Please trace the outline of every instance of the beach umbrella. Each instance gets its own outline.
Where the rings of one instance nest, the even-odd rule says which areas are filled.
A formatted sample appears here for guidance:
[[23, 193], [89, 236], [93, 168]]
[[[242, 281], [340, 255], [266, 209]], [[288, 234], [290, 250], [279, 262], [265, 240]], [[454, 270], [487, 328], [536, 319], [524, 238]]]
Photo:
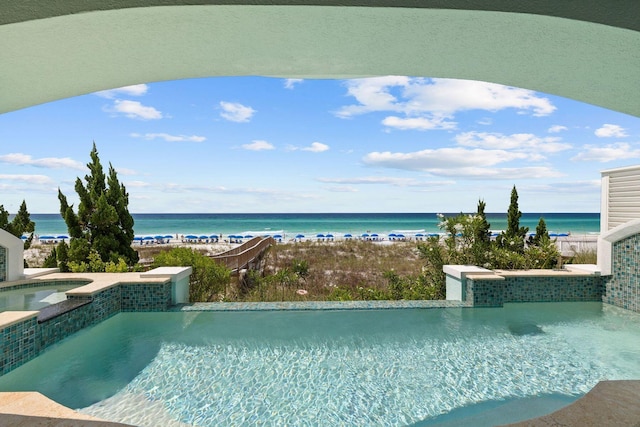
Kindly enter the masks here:
[[277, 234], [272, 237], [276, 239], [281, 238], [279, 239], [283, 238], [283, 236], [279, 234]]
[[302, 234], [298, 234], [294, 237], [297, 239], [301, 239], [306, 237]]
[[[255, 237], [252, 235], [246, 235], [243, 237], [249, 239]], [[242, 239], [242, 236], [241, 237]]]
[[420, 233], [419, 233], [414, 236], [418, 237], [424, 237], [424, 234]]
[[153, 237], [156, 239], [164, 239], [164, 236], [162, 235], [157, 235]]
[[440, 235], [436, 233], [435, 233], [431, 233], [427, 235], [430, 237], [435, 237]]
[[27, 238], [27, 236], [23, 236], [25, 235], [21, 236], [22, 241], [23, 240], [26, 240]]
[[69, 237], [65, 235], [60, 235], [56, 237], [59, 239], [68, 239]]
[[403, 234], [397, 234], [396, 237], [401, 238], [405, 238], [405, 235]]
[[188, 239], [197, 239], [198, 237], [194, 235], [186, 235], [185, 238]]
[[143, 237], [143, 240], [154, 240], [155, 238], [150, 236], [147, 236]]
[[139, 236], [136, 236], [132, 239], [135, 241], [142, 241], [143, 239], [143, 238]]
[[173, 238], [173, 235], [164, 235], [163, 237], [166, 239], [170, 239]]
[[326, 236], [323, 234], [317, 234], [316, 237], [319, 238], [323, 238]]
[[373, 233], [369, 236], [374, 237], [379, 237], [379, 235], [377, 233]]
[[210, 238], [206, 235], [201, 235], [200, 234], [199, 239], [207, 239]]
[[54, 239], [57, 237], [50, 235], [43, 235], [45, 236], [40, 236], [40, 239]]
[[365, 233], [361, 234], [361, 237], [369, 237], [369, 234], [368, 233]]
[[347, 238], [352, 238], [352, 234], [345, 234], [344, 237]]
[[329, 238], [334, 238], [334, 235], [332, 234], [328, 234], [324, 237]]
[[219, 235], [213, 234], [209, 236], [209, 238], [216, 239], [220, 238], [219, 237]]
[[396, 237], [397, 236], [396, 233], [391, 233], [387, 236], [390, 237]]

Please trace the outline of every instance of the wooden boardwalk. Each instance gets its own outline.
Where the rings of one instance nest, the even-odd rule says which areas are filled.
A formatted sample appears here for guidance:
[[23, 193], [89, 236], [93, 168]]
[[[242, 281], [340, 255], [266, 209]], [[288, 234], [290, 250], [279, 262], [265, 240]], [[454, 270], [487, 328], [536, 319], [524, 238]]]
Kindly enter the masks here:
[[275, 244], [273, 237], [263, 237], [257, 236], [237, 247], [217, 255], [211, 257], [231, 270], [233, 274], [237, 274], [240, 270], [253, 267], [256, 262], [260, 259], [262, 255], [271, 245]]

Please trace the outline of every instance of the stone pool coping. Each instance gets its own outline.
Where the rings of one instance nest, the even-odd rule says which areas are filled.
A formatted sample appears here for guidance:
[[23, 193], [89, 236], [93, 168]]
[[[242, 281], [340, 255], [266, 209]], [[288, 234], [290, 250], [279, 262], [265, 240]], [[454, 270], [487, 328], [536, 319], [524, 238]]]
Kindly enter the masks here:
[[39, 426], [56, 427], [95, 426], [105, 427], [128, 426], [125, 424], [105, 421], [95, 417], [77, 412], [71, 409], [57, 403], [38, 392], [0, 392], [0, 424], [7, 426]]
[[[636, 404], [640, 398], [640, 380], [621, 380], [619, 381], [601, 381], [584, 396], [571, 404], [553, 413], [521, 422], [510, 424], [503, 427], [543, 427], [553, 425], [592, 427], [608, 426], [612, 427], [637, 426], [640, 418], [640, 406]], [[128, 426], [120, 423], [105, 421], [74, 411], [49, 399], [37, 392], [1, 392], [0, 397], [0, 425], [20, 425], [56, 427], [67, 427], [84, 426], [107, 427]]]
[[98, 293], [113, 287], [126, 283], [165, 283], [171, 280], [169, 276], [161, 277], [153, 276], [146, 276], [142, 273], [55, 273], [35, 278], [34, 281], [41, 280], [57, 279], [64, 280], [89, 280], [92, 282], [66, 292], [68, 296], [91, 297]]

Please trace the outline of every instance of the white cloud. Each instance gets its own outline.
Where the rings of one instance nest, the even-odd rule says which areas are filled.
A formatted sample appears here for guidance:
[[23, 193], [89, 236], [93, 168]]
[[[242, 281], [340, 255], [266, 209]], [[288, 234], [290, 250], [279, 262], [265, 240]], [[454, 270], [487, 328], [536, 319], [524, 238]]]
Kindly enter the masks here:
[[288, 89], [293, 89], [296, 84], [299, 84], [303, 82], [303, 79], [299, 79], [289, 78], [291, 79], [286, 79], [284, 83], [284, 87]]
[[470, 167], [481, 167], [492, 166], [501, 163], [519, 159], [525, 159], [529, 156], [524, 153], [518, 153], [501, 150], [492, 150], [476, 149], [470, 150], [465, 148], [457, 147], [453, 148], [425, 149], [421, 151], [405, 153], [377, 152], [372, 152], [368, 154], [363, 158], [363, 162], [368, 165], [384, 167], [407, 170], [418, 170], [430, 172], [432, 169]]
[[339, 178], [318, 178], [317, 180], [324, 183], [331, 183], [349, 185], [366, 185], [377, 184], [388, 185], [400, 187], [429, 187], [446, 185], [450, 185], [456, 183], [453, 181], [420, 181], [413, 178], [391, 177], [379, 177], [376, 176], [372, 177]]
[[116, 172], [120, 175], [124, 175], [129, 176], [134, 175], [138, 175], [138, 173], [136, 170], [125, 168], [118, 167], [117, 169], [116, 167]]
[[32, 175], [10, 174], [0, 174], [0, 180], [16, 181], [30, 184], [45, 185], [54, 184], [53, 180], [47, 176], [43, 175]]
[[20, 153], [11, 153], [6, 155], [0, 155], [0, 162], [8, 163], [18, 165], [26, 165], [44, 168], [57, 169], [62, 169], [69, 168], [67, 169], [85, 170], [86, 168], [84, 164], [69, 158], [47, 158], [33, 159], [31, 155]]
[[242, 148], [252, 151], [255, 151], [272, 150], [276, 148], [270, 143], [266, 141], [262, 140], [255, 140], [250, 144], [246, 144], [242, 145]]
[[347, 82], [347, 94], [356, 98], [357, 104], [344, 106], [335, 113], [338, 117], [347, 118], [360, 114], [388, 111], [403, 113], [407, 118], [422, 117], [441, 119], [450, 118], [457, 112], [475, 110], [497, 111], [510, 108], [523, 112], [530, 112], [535, 116], [545, 116], [550, 114], [556, 109], [548, 98], [540, 97], [533, 91], [484, 82], [464, 80], [411, 78], [400, 76], [388, 76], [372, 78], [351, 80]]
[[486, 117], [477, 121], [478, 124], [486, 126], [491, 125], [493, 124], [493, 120], [490, 118]]
[[457, 124], [456, 122], [446, 120], [444, 117], [422, 117], [402, 118], [395, 116], [388, 116], [381, 122], [385, 126], [402, 130], [431, 130], [440, 129], [444, 130], [456, 128]]
[[511, 180], [518, 179], [527, 179], [558, 178], [567, 175], [548, 167], [540, 166], [538, 167], [506, 168], [492, 168], [470, 167], [448, 169], [438, 168], [434, 168], [428, 171], [435, 175], [471, 179]]
[[309, 147], [305, 147], [300, 150], [314, 152], [318, 153], [319, 152], [323, 152], [328, 150], [331, 148], [327, 145], [319, 142], [313, 142]]
[[628, 136], [625, 131], [625, 129], [620, 126], [612, 124], [604, 124], [603, 126], [595, 131], [595, 135], [602, 138], [609, 137], [624, 137]]
[[221, 101], [219, 104], [223, 112], [220, 113], [220, 116], [230, 121], [237, 122], [248, 122], [252, 117], [256, 111], [252, 107], [245, 106], [239, 103], [233, 103]]
[[557, 133], [568, 130], [569, 129], [565, 126], [559, 125], [553, 125], [555, 126], [551, 126], [548, 130], [548, 133]]
[[625, 160], [629, 159], [640, 158], [640, 149], [634, 148], [628, 143], [616, 143], [605, 146], [587, 145], [583, 146], [584, 151], [570, 159], [576, 161], [594, 161], [603, 163], [618, 160]]
[[139, 85], [134, 85], [108, 90], [103, 91], [95, 92], [95, 95], [99, 96], [104, 98], [111, 99], [115, 98], [121, 95], [130, 96], [141, 96], [145, 94], [148, 90], [148, 86], [145, 84], [137, 84]]
[[471, 131], [459, 134], [455, 138], [456, 142], [460, 145], [468, 147], [473, 147], [487, 149], [491, 149], [512, 150], [533, 153], [535, 156], [539, 153], [555, 153], [573, 148], [570, 144], [564, 143], [557, 137], [538, 137], [532, 134], [519, 134], [505, 135], [498, 133], [488, 133]]
[[147, 183], [148, 182], [133, 180], [135, 181], [130, 181], [126, 182], [125, 186], [128, 188], [130, 187], [133, 188], [143, 188], [151, 186], [151, 184]]
[[122, 114], [129, 118], [145, 120], [154, 120], [163, 118], [163, 114], [153, 107], [145, 106], [138, 101], [124, 100], [115, 100], [112, 108], [110, 111], [120, 114]]
[[162, 139], [168, 142], [202, 142], [206, 140], [206, 137], [194, 135], [189, 136], [187, 135], [173, 135], [165, 133], [148, 133], [143, 135], [135, 133], [129, 135], [136, 138], [143, 138], [147, 140]]
[[354, 193], [359, 191], [357, 188], [349, 186], [332, 186], [330, 187], [325, 187], [325, 190], [332, 192], [345, 193]]

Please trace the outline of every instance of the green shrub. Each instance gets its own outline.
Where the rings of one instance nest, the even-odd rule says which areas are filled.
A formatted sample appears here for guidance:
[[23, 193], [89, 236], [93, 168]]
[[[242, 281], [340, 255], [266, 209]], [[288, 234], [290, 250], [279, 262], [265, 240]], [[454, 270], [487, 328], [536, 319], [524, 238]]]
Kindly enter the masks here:
[[162, 252], [156, 256], [153, 263], [153, 267], [168, 266], [190, 266], [193, 270], [190, 277], [189, 296], [190, 302], [208, 302], [220, 300], [220, 295], [225, 289], [227, 285], [230, 281], [231, 273], [227, 268], [217, 263], [212, 259], [190, 248], [178, 247], [165, 252]]

